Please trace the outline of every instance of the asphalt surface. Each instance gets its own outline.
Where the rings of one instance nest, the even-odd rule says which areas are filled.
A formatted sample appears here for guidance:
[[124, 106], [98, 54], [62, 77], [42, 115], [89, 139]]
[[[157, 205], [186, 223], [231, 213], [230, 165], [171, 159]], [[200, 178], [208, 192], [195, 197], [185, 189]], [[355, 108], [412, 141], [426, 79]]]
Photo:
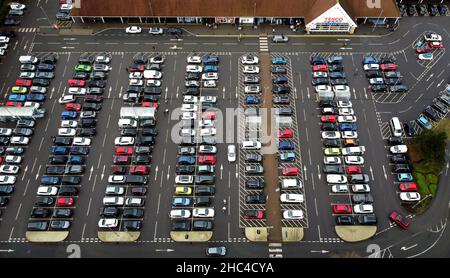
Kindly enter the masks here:
[[[171, 208], [176, 157], [176, 145], [170, 138], [176, 119], [171, 120], [161, 112], [167, 108], [172, 111], [181, 106], [186, 57], [193, 52], [204, 54], [212, 52], [221, 56], [218, 89], [209, 89], [201, 94], [217, 95], [219, 109], [239, 107], [237, 94], [239, 57], [246, 53], [259, 52], [259, 39], [246, 37], [240, 42], [231, 38], [199, 38], [186, 34], [179, 40], [169, 36], [153, 37], [149, 35], [125, 35], [122, 29], [108, 29], [91, 36], [60, 36], [52, 34], [40, 35], [30, 31], [38, 25], [48, 25], [56, 9], [53, 3], [40, 1], [23, 21], [17, 36], [1, 63], [0, 76], [2, 81], [0, 95], [4, 98], [19, 72], [18, 56], [30, 52], [37, 55], [56, 53], [60, 57], [45, 105], [47, 116], [39, 121], [24, 159], [14, 193], [9, 204], [3, 211], [0, 226], [0, 257], [66, 257], [72, 255], [73, 244], [80, 246], [81, 257], [203, 257], [205, 247], [218, 244], [227, 246], [231, 257], [266, 257], [270, 254], [268, 245], [247, 242], [239, 225], [239, 181], [235, 164], [228, 163], [226, 156], [226, 144], [218, 144], [216, 172], [216, 192], [214, 204], [216, 212], [214, 235], [210, 243], [192, 244], [170, 242], [170, 221], [168, 214]], [[441, 177], [438, 196], [429, 210], [421, 216], [410, 215], [412, 226], [406, 231], [402, 231], [388, 222], [387, 214], [394, 209], [407, 214], [400, 205], [393, 176], [389, 173], [388, 151], [384, 140], [389, 134], [385, 125], [394, 114], [404, 121], [412, 121], [444, 89], [448, 80], [449, 58], [445, 50], [435, 64], [418, 64], [411, 44], [425, 31], [436, 31], [443, 36], [445, 47], [450, 42], [449, 17], [423, 18], [402, 18], [399, 28], [395, 32], [380, 38], [292, 38], [289, 43], [275, 45], [269, 41], [269, 52], [290, 58], [292, 69], [292, 81], [295, 88], [296, 108], [302, 160], [308, 222], [303, 242], [296, 244], [282, 244], [282, 257], [328, 257], [332, 255], [343, 256], [348, 252], [356, 251], [360, 256], [399, 257], [449, 257], [447, 245], [450, 233], [446, 230], [449, 206], [448, 179], [447, 170]], [[44, 171], [51, 145], [51, 136], [56, 135], [62, 106], [56, 101], [66, 88], [66, 81], [71, 75], [80, 55], [86, 53], [94, 53], [109, 52], [113, 56], [103, 106], [98, 117], [97, 130], [88, 158], [80, 196], [77, 202], [69, 238], [61, 244], [33, 244], [25, 241], [26, 224], [33, 205], [39, 180]], [[115, 138], [120, 133], [117, 124], [120, 108], [123, 104], [121, 97], [128, 84], [128, 74], [125, 70], [137, 53], [163, 54], [165, 58], [162, 99], [157, 117], [159, 134], [153, 153], [143, 228], [139, 242], [131, 244], [102, 244], [97, 238], [98, 213], [111, 169]], [[320, 52], [322, 56], [344, 55], [344, 66], [351, 87], [353, 107], [358, 118], [360, 143], [366, 146], [365, 173], [369, 174], [375, 210], [378, 217], [378, 233], [373, 239], [354, 244], [344, 243], [335, 234], [330, 204], [336, 200], [329, 192], [322, 169], [322, 153], [317, 103], [312, 87], [309, 57]], [[371, 94], [367, 91], [368, 81], [362, 74], [361, 58], [369, 53], [376, 56], [395, 55], [405, 82], [411, 89], [406, 95], [396, 96]], [[229, 208], [225, 214], [220, 211], [223, 199], [227, 199]], [[227, 126], [225, 135], [233, 131]], [[178, 49], [171, 49], [176, 44]]]

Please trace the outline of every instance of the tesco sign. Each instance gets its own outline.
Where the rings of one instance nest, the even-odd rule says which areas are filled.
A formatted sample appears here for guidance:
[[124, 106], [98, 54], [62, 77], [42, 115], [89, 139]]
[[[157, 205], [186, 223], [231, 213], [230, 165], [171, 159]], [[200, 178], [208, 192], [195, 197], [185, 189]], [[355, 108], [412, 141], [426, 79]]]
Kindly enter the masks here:
[[338, 25], [344, 21], [345, 20], [341, 17], [325, 17], [324, 19], [324, 23], [330, 25]]

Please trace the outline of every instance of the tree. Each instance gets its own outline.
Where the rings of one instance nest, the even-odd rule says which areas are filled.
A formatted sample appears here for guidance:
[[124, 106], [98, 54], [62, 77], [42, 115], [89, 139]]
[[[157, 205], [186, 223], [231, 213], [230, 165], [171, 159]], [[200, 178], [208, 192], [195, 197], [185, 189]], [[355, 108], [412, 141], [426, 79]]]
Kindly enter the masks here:
[[436, 163], [442, 167], [445, 162], [445, 149], [447, 142], [447, 134], [444, 132], [437, 132], [433, 130], [426, 130], [419, 135], [415, 138], [414, 143], [418, 144], [422, 153], [425, 162], [432, 162]]

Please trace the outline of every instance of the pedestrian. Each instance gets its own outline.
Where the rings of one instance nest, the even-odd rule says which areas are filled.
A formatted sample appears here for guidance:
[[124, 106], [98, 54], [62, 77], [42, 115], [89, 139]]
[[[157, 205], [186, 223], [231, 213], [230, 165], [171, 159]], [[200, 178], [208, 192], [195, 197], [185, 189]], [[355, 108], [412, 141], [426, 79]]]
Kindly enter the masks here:
[[157, 50], [156, 49], [156, 47], [154, 46], [152, 46], [153, 51]]
[[275, 33], [275, 28], [274, 29], [273, 27], [272, 32]]

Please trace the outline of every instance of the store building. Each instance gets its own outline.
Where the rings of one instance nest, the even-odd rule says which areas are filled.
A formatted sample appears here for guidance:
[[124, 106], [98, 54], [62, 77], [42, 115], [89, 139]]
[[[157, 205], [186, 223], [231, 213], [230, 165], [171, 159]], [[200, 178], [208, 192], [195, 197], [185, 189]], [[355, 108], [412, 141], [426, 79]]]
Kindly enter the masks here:
[[400, 16], [395, 0], [262, 0], [94, 0], [77, 0], [77, 5], [72, 11], [71, 15], [74, 22], [104, 22], [118, 21], [128, 24], [215, 24], [258, 25], [266, 24], [273, 25], [290, 25], [301, 26], [306, 32], [334, 32], [353, 33], [359, 24], [369, 23], [384, 24], [389, 21], [397, 21]]

